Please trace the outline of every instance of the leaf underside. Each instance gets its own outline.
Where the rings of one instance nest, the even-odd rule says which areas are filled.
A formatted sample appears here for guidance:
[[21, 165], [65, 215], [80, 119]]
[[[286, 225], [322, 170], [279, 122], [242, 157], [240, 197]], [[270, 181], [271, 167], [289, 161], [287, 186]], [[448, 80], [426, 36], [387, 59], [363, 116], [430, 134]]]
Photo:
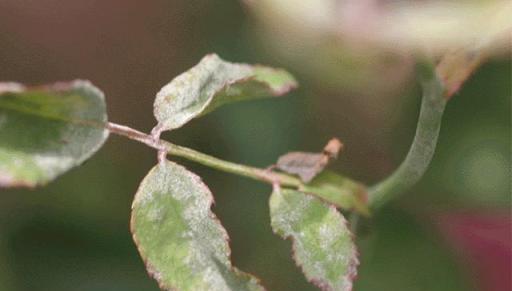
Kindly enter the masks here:
[[164, 161], [155, 166], [143, 180], [133, 202], [131, 227], [134, 239], [150, 275], [156, 279], [163, 290], [265, 290], [258, 283], [257, 279], [234, 268], [231, 264], [227, 233], [211, 210], [213, 199], [211, 192], [198, 176], [181, 166], [169, 161]]
[[271, 224], [274, 231], [284, 238], [291, 238], [293, 242], [293, 257], [302, 270], [308, 280], [324, 290], [333, 290], [347, 291], [352, 289], [352, 283], [357, 273], [356, 269], [358, 264], [357, 251], [350, 232], [342, 215], [333, 207], [312, 196], [291, 189], [282, 189], [273, 192], [270, 199], [270, 206]]
[[30, 187], [45, 184], [71, 168], [80, 164], [88, 158], [102, 146], [108, 136], [108, 131], [103, 127], [107, 121], [105, 100], [102, 92], [87, 81], [76, 80], [68, 83], [58, 83], [51, 85], [31, 88], [27, 88], [20, 84], [14, 83], [0, 83], [0, 186], [5, 187], [25, 186]]
[[154, 114], [158, 122], [156, 129], [157, 133], [178, 128], [192, 119], [207, 113], [226, 103], [265, 97], [280, 96], [285, 94], [297, 86], [295, 79], [286, 71], [258, 65], [251, 65], [226, 62], [213, 53], [206, 56], [194, 67], [178, 76], [160, 90], [156, 97], [154, 104]]

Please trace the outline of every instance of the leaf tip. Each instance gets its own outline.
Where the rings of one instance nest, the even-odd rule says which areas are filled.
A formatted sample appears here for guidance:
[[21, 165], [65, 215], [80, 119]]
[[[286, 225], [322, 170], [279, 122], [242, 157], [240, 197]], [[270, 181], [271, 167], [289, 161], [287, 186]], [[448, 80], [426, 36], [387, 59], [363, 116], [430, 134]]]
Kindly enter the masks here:
[[293, 90], [297, 89], [299, 86], [298, 82], [292, 74], [285, 70], [280, 68], [275, 68], [262, 65], [254, 65], [254, 79], [261, 82], [265, 84], [269, 87], [271, 93], [275, 96], [281, 96], [286, 94]]

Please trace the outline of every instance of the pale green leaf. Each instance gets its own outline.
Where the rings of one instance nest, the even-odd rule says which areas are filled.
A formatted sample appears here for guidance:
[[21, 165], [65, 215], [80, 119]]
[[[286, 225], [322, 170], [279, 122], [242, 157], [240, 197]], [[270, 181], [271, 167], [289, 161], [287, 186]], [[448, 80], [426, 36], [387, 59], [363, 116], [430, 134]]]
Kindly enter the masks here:
[[15, 83], [0, 83], [0, 186], [8, 187], [21, 186], [33, 187], [37, 185], [45, 184], [71, 168], [80, 164], [100, 148], [108, 136], [108, 132], [104, 127], [107, 120], [106, 107], [103, 93], [87, 81], [78, 80], [67, 83], [57, 83], [52, 85], [37, 87], [28, 87]]
[[368, 215], [369, 211], [367, 205], [367, 195], [365, 186], [337, 174], [331, 171], [325, 170], [317, 176], [309, 183], [304, 186], [300, 191], [313, 194], [323, 200], [343, 209], [354, 209], [364, 215]]
[[302, 270], [308, 280], [324, 290], [349, 291], [352, 287], [352, 283], [356, 275], [358, 262], [356, 247], [352, 239], [352, 235], [347, 227], [345, 218], [338, 212], [334, 206], [329, 205], [314, 197], [295, 190], [283, 189], [273, 191], [270, 200], [270, 207], [271, 223], [273, 230], [284, 238], [291, 238], [293, 242], [293, 257]]
[[227, 233], [210, 209], [213, 201], [212, 194], [199, 177], [177, 164], [167, 161], [163, 161], [153, 168], [142, 182], [133, 202], [131, 227], [135, 242], [149, 272], [159, 283], [160, 287], [166, 290], [194, 291], [199, 290], [264, 290], [255, 278], [238, 270], [231, 265]]
[[223, 104], [243, 100], [283, 95], [297, 86], [295, 79], [286, 71], [263, 66], [232, 63], [223, 60], [214, 53], [206, 56], [194, 67], [177, 77], [161, 89], [157, 95], [154, 105], [154, 114], [158, 122], [156, 129], [157, 132], [178, 128], [194, 118], [209, 112]]

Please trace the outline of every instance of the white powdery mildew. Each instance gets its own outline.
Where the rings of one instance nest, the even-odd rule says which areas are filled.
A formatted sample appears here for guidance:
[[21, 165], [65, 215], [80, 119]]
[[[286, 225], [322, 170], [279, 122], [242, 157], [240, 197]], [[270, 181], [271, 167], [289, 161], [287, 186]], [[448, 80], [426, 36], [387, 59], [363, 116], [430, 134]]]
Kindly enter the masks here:
[[[26, 177], [26, 173], [27, 169], [34, 170], [34, 166], [32, 162], [32, 158], [28, 155], [20, 151], [16, 150], [9, 150], [7, 151], [0, 152], [0, 159], [4, 162], [0, 164], [0, 186], [10, 187], [11, 186], [21, 185], [30, 186], [34, 186], [35, 182], [30, 179]], [[28, 164], [33, 165], [28, 167]]]
[[46, 155], [36, 154], [32, 156], [33, 160], [40, 169], [46, 169], [47, 179], [53, 179], [54, 177], [70, 168], [74, 164], [74, 160], [72, 157], [60, 156], [57, 154], [50, 155], [48, 154]]
[[[47, 150], [48, 154], [57, 154], [61, 156], [74, 157], [74, 165], [78, 165], [80, 164], [94, 154], [105, 142], [109, 135], [109, 131], [105, 129], [92, 127], [87, 125], [71, 124], [62, 128], [56, 140], [53, 142], [54, 146], [50, 149]], [[100, 116], [91, 116], [89, 112], [85, 111], [77, 120], [83, 120], [89, 122], [96, 122], [100, 125], [103, 121], [104, 117]], [[78, 111], [72, 114], [80, 115]]]
[[[87, 159], [101, 147], [109, 134], [108, 130], [81, 124], [79, 122], [94, 122], [100, 124], [107, 120], [104, 94], [88, 81], [77, 80], [70, 82], [62, 82], [40, 87], [33, 90], [16, 83], [0, 83], [0, 93], [5, 92], [20, 93], [16, 96], [25, 98], [23, 92], [38, 94], [42, 93], [50, 95], [48, 103], [43, 103], [41, 111], [35, 110], [28, 112], [41, 119], [41, 123], [36, 125], [46, 131], [46, 126], [58, 132], [41, 140], [31, 140], [34, 136], [30, 134], [30, 129], [20, 129], [23, 135], [19, 139], [28, 144], [32, 143], [30, 151], [21, 146], [19, 152], [11, 149], [0, 149], [3, 152], [9, 155], [23, 157], [21, 166], [12, 165], [8, 170], [12, 171], [12, 175], [20, 179], [20, 184], [31, 185], [43, 184], [57, 177], [71, 168], [80, 164]], [[10, 114], [17, 114], [1, 112], [0, 117], [0, 129], [7, 122]], [[48, 109], [52, 114], [47, 114]]]
[[334, 245], [339, 238], [340, 234], [340, 229], [333, 225], [328, 221], [325, 221], [318, 229], [318, 236], [320, 244], [320, 248], [324, 251], [329, 251]]
[[70, 119], [71, 123], [66, 125], [61, 131], [58, 138], [62, 141], [57, 141], [57, 145], [54, 150], [59, 151], [62, 156], [71, 156], [75, 158], [75, 165], [78, 165], [88, 158], [100, 148], [106, 140], [109, 134], [109, 130], [101, 127], [96, 127], [86, 124], [81, 125], [80, 122], [92, 123], [100, 125], [104, 124], [107, 120], [105, 97], [104, 93], [90, 82], [86, 80], [75, 80], [68, 83], [56, 83], [50, 86], [49, 89], [61, 93], [59, 97], [62, 101], [66, 111], [62, 113], [65, 119]]
[[[134, 209], [141, 207], [148, 209], [144, 214], [147, 216], [135, 219], [146, 219], [150, 221], [161, 219], [161, 212], [165, 210], [180, 211], [177, 215], [181, 217], [183, 224], [175, 224], [179, 229], [171, 231], [181, 240], [173, 241], [173, 237], [168, 237], [169, 245], [157, 250], [158, 259], [152, 262], [150, 258], [146, 258], [152, 266], [153, 271], [165, 270], [171, 274], [165, 274], [165, 287], [170, 288], [177, 288], [187, 290], [238, 290], [231, 286], [231, 282], [224, 276], [238, 276], [229, 259], [230, 253], [227, 233], [210, 209], [213, 202], [213, 197], [200, 178], [183, 167], [168, 161], [164, 161], [155, 166], [143, 181], [134, 201]], [[185, 257], [179, 262], [175, 261], [176, 242], [182, 245], [177, 249], [185, 250]], [[167, 227], [172, 227], [172, 221], [160, 221], [152, 228], [156, 230], [161, 225]], [[169, 266], [182, 265], [179, 269], [168, 269]], [[144, 245], [138, 244], [139, 250], [144, 254]], [[172, 208], [162, 201], [168, 201], [173, 204]], [[134, 229], [135, 235], [138, 230]], [[250, 284], [248, 279], [246, 284]], [[176, 217], [172, 215], [167, 217]]]
[[271, 208], [278, 210], [272, 214], [272, 224], [275, 224], [275, 228], [280, 228], [285, 233], [293, 233], [297, 235], [294, 228], [295, 224], [301, 221], [306, 209], [309, 207], [311, 202], [313, 198], [308, 195], [305, 199], [301, 199], [298, 204], [291, 204], [287, 201], [285, 196], [281, 192], [273, 193], [274, 195]]
[[[292, 190], [285, 190], [285, 193], [273, 193], [271, 199], [271, 207], [272, 225], [275, 231], [293, 239], [294, 258], [305, 274], [308, 279], [324, 290], [351, 290], [352, 281], [356, 274], [356, 267], [358, 263], [356, 250], [344, 218], [334, 207], [326, 204], [308, 195]], [[316, 213], [323, 208], [327, 211], [320, 217], [315, 218], [310, 217], [311, 213]]]
[[234, 64], [226, 62], [216, 55], [212, 54], [206, 56], [194, 67], [178, 76], [165, 86], [157, 93], [154, 105], [154, 113], [160, 125], [162, 130], [177, 128], [196, 116], [201, 114], [212, 101], [216, 93], [220, 91], [225, 87], [237, 81], [251, 76], [253, 70], [250, 66], [243, 64]]
[[157, 171], [157, 167], [154, 167], [143, 180], [139, 187], [132, 203], [132, 209], [136, 207], [146, 207], [147, 204], [151, 203], [154, 199], [154, 193], [157, 193], [160, 187], [158, 183], [154, 183], [153, 180], [159, 181], [162, 175], [160, 171]]
[[229, 286], [227, 284], [224, 279], [220, 274], [218, 269], [215, 267], [210, 266], [203, 271], [202, 274], [203, 281], [207, 283], [205, 285], [209, 286], [210, 290], [214, 291], [219, 290], [219, 291], [226, 290], [230, 290]]
[[159, 223], [163, 221], [165, 214], [165, 209], [162, 207], [164, 206], [156, 206], [149, 209], [147, 216], [150, 221], [154, 223]]
[[188, 239], [193, 239], [194, 237], [194, 233], [191, 231], [185, 231], [181, 233], [180, 236], [181, 238]]

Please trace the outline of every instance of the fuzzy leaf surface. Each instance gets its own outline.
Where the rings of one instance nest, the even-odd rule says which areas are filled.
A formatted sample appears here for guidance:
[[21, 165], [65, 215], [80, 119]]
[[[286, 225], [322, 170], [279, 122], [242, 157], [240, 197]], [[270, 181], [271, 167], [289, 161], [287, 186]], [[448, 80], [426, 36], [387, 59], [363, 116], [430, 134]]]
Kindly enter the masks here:
[[329, 205], [314, 197], [295, 190], [283, 189], [272, 192], [270, 200], [270, 206], [271, 224], [274, 231], [284, 238], [291, 238], [293, 243], [293, 256], [297, 264], [302, 270], [308, 280], [324, 290], [348, 291], [352, 289], [352, 284], [357, 272], [358, 261], [356, 248], [344, 217], [338, 212], [334, 206]]
[[157, 133], [178, 128], [185, 124], [192, 119], [207, 113], [226, 103], [265, 97], [280, 96], [285, 94], [297, 86], [295, 79], [286, 71], [258, 65], [251, 65], [226, 62], [213, 53], [204, 57], [197, 65], [178, 76], [158, 92], [154, 104], [154, 114], [158, 122], [156, 129]]
[[198, 290], [264, 290], [255, 278], [234, 268], [231, 264], [227, 233], [211, 210], [213, 199], [211, 192], [198, 176], [181, 166], [169, 161], [164, 161], [155, 166], [143, 180], [134, 199], [132, 210], [131, 227], [134, 239], [150, 275], [157, 280], [162, 289], [169, 290], [193, 291]]
[[107, 120], [106, 107], [103, 93], [87, 81], [76, 80], [68, 83], [58, 83], [45, 86], [29, 88], [17, 83], [0, 83], [0, 187], [14, 187], [19, 186], [32, 187], [45, 184], [70, 169], [82, 163], [101, 147], [108, 136], [108, 132], [104, 127]]

